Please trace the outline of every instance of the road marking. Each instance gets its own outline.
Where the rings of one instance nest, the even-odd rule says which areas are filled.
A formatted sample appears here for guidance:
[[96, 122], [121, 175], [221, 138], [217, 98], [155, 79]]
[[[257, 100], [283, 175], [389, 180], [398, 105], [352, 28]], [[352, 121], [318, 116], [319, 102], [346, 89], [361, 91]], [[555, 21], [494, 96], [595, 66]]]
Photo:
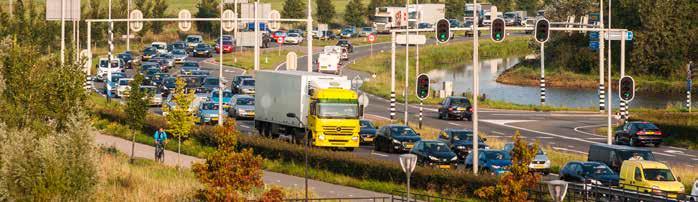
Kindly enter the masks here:
[[504, 133], [497, 131], [492, 131], [492, 133], [502, 135], [504, 135]]
[[584, 139], [593, 140], [605, 140], [608, 138], [602, 137], [598, 137], [596, 138], [586, 138]]
[[672, 154], [675, 154], [689, 157], [694, 158], [698, 157], [698, 156], [689, 154], [685, 154], [683, 151], [673, 150], [665, 150], [664, 152]]
[[379, 119], [390, 120], [392, 119], [390, 119], [382, 116], [371, 114], [364, 114], [367, 115], [372, 116]]
[[530, 122], [535, 120], [480, 120], [483, 122], [493, 123], [493, 124], [509, 126], [504, 124], [514, 123], [525, 122]]
[[668, 154], [660, 152], [653, 152], [653, 154], [662, 155], [663, 156], [674, 157], [677, 155]]
[[686, 165], [686, 166], [694, 168], [692, 167], [696, 167], [695, 166], [691, 165]]
[[561, 135], [534, 130], [516, 126], [508, 125], [504, 124], [506, 123], [501, 123], [501, 121], [493, 120], [481, 120], [484, 122], [507, 127], [526, 131], [555, 137], [572, 140], [575, 140], [588, 143], [598, 143], [596, 142], [587, 140], [580, 138], [573, 137], [569, 137]]
[[680, 150], [686, 151], [688, 149], [675, 147], [671, 146], [667, 146], [670, 148]]
[[373, 152], [371, 152], [372, 155], [376, 155], [384, 157], [388, 157], [389, 155], [384, 154], [376, 152], [371, 151]]
[[248, 129], [250, 129], [250, 127], [246, 125], [239, 125], [242, 127]]
[[564, 148], [560, 147], [551, 147], [556, 150], [565, 151], [579, 153], [587, 155], [589, 154], [586, 152], [579, 151], [571, 149]]
[[551, 139], [554, 137], [537, 137], [534, 139]]
[[446, 122], [450, 125], [458, 126], [462, 126], [461, 125], [456, 123], [450, 122]]
[[601, 135], [593, 133], [591, 133], [579, 130], [582, 128], [597, 127], [603, 126], [607, 126], [605, 124], [601, 124], [599, 125], [595, 125], [583, 126], [575, 127], [573, 130], [577, 132], [589, 135], [596, 136], [601, 136]]
[[693, 158], [694, 161], [698, 161], [698, 158]]

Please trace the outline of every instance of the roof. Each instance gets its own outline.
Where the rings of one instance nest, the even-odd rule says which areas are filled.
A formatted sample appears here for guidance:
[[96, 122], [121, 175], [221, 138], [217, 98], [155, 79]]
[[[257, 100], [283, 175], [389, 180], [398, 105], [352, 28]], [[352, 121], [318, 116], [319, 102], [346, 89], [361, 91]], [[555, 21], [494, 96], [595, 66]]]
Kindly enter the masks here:
[[253, 98], [255, 97], [247, 94], [236, 94], [234, 95], [233, 96], [233, 97], [242, 98]]
[[666, 164], [659, 162], [655, 161], [641, 160], [627, 160], [622, 163], [629, 163], [638, 164], [644, 169], [669, 169], [669, 168]]

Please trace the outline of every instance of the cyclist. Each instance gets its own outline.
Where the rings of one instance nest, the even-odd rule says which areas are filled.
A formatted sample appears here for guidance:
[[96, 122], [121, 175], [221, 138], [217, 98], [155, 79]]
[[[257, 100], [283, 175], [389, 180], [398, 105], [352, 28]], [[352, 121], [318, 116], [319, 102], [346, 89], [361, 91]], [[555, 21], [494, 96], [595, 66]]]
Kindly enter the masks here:
[[163, 128], [159, 128], [159, 130], [154, 133], [154, 137], [155, 145], [156, 145], [155, 156], [156, 160], [162, 161], [163, 160], [164, 152], [164, 147], [167, 143], [167, 138], [168, 138], [167, 134], [164, 130]]

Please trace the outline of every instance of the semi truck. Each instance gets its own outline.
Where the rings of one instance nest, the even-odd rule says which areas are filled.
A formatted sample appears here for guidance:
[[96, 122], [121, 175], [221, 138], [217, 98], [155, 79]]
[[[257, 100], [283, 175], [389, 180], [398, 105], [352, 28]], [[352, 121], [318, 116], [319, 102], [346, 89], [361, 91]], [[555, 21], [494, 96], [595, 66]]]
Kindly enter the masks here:
[[445, 18], [445, 4], [410, 4], [408, 8], [409, 16], [409, 27], [416, 28], [419, 23], [427, 23], [433, 26], [439, 20]]
[[[465, 10], [463, 23], [466, 24], [474, 24], [473, 22], [476, 15], [478, 17], [478, 21], [477, 23], [479, 26], [482, 22], [484, 15], [484, 13], [483, 8], [481, 4], [466, 4], [465, 6]], [[476, 12], [475, 14], [473, 13]]]
[[256, 76], [256, 83], [255, 106], [256, 110], [255, 127], [261, 135], [274, 138], [286, 139], [296, 143], [303, 143], [307, 136], [311, 146], [326, 148], [337, 149], [341, 148], [352, 151], [360, 145], [359, 133], [360, 129], [359, 118], [362, 114], [363, 107], [359, 106], [357, 93], [351, 89], [351, 82], [346, 77], [313, 72], [297, 71], [257, 71]]
[[406, 28], [408, 24], [408, 20], [407, 9], [404, 7], [376, 7], [375, 12], [373, 26], [378, 33], [389, 33], [391, 29]]

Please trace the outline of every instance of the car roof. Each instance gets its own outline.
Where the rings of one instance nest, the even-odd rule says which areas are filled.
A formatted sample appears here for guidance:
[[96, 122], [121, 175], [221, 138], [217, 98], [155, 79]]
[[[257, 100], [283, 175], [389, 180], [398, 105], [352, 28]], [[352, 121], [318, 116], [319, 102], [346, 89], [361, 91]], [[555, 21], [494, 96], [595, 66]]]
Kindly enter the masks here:
[[627, 160], [622, 162], [625, 164], [626, 162], [629, 164], [633, 164], [641, 166], [644, 169], [669, 169], [669, 167], [665, 164], [661, 162], [656, 161], [640, 160]]
[[459, 96], [451, 96], [447, 97], [447, 99], [469, 99], [467, 97]]
[[405, 125], [399, 124], [388, 124], [390, 125], [385, 125], [382, 127], [395, 128], [393, 127], [398, 127], [403, 128], [408, 127], [410, 127]]
[[462, 132], [460, 131], [468, 132], [472, 132], [472, 130], [470, 129], [453, 128], [446, 128], [444, 129], [443, 130], [443, 131], [448, 132]]

